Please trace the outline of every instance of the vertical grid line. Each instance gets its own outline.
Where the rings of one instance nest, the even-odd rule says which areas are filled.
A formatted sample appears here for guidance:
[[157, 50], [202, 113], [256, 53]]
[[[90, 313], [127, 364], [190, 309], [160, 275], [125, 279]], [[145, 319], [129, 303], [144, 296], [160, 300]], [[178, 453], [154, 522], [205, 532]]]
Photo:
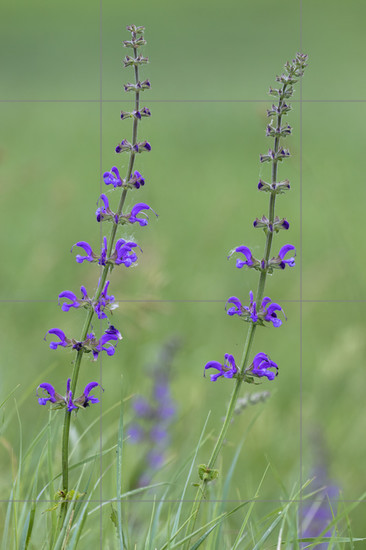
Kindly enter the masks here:
[[[100, 58], [99, 65], [99, 116], [99, 136], [100, 140], [99, 177], [99, 187], [101, 192], [102, 186], [101, 178], [103, 167], [103, 116], [103, 16], [103, 0], [99, 0], [99, 15], [100, 19], [99, 30], [99, 40], [100, 44], [99, 53]], [[103, 496], [103, 464], [102, 457], [103, 439], [102, 430], [103, 426], [102, 422], [103, 406], [103, 401], [102, 390], [100, 393], [100, 411], [99, 424], [100, 432], [99, 436], [100, 466], [99, 472], [100, 480], [99, 491], [100, 505], [99, 518], [100, 540], [100, 550], [103, 550], [103, 534], [102, 530], [103, 524], [102, 504]], [[100, 358], [99, 367], [100, 365], [99, 377], [100, 385], [103, 386], [102, 373], [102, 354], [100, 354]], [[100, 240], [102, 244], [102, 224], [100, 224]], [[102, 322], [100, 319], [100, 326]]]
[[[300, 131], [299, 180], [299, 189], [300, 193], [299, 208], [299, 234], [300, 256], [300, 281], [299, 296], [300, 300], [299, 305], [300, 306], [299, 317], [300, 332], [299, 337], [299, 414], [299, 442], [300, 460], [299, 464], [300, 470], [300, 474], [299, 478], [300, 482], [299, 523], [300, 529], [300, 536], [302, 536], [302, 506], [303, 458], [303, 420], [302, 415], [303, 411], [302, 378], [302, 373], [303, 343], [302, 339], [303, 333], [303, 312], [302, 308], [303, 288], [303, 260], [302, 256], [303, 248], [303, 200], [302, 189], [303, 180], [302, 176], [303, 160], [302, 156], [303, 138], [303, 119], [302, 104], [303, 80], [301, 77], [300, 82]], [[299, 0], [299, 41], [300, 53], [303, 53], [302, 20], [302, 0]]]

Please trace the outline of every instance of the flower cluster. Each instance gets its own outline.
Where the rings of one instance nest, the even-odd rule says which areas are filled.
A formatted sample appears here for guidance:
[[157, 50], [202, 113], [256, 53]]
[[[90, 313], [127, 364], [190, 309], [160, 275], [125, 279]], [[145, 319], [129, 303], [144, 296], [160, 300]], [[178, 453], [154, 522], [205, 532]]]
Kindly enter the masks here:
[[243, 305], [237, 297], [233, 296], [228, 299], [226, 304], [234, 304], [227, 311], [228, 316], [232, 316], [237, 315], [245, 321], [254, 323], [264, 325], [264, 322], [272, 323], [275, 328], [281, 326], [282, 322], [278, 317], [276, 312], [282, 311], [284, 315], [282, 308], [279, 304], [272, 302], [269, 297], [264, 297], [258, 310], [254, 299], [253, 292], [250, 290], [250, 305], [248, 306]]
[[288, 180], [277, 182], [277, 172], [278, 164], [290, 156], [289, 150], [281, 145], [280, 141], [292, 133], [291, 125], [283, 123], [283, 117], [289, 113], [291, 108], [287, 101], [292, 95], [294, 91], [293, 85], [303, 74], [306, 65], [307, 55], [298, 54], [292, 62], [285, 65], [285, 73], [275, 79], [282, 84], [279, 89], [270, 89], [270, 94], [278, 98], [278, 104], [267, 111], [268, 117], [274, 117], [266, 127], [266, 136], [274, 139], [274, 147], [269, 149], [267, 154], [260, 155], [260, 163], [268, 162], [272, 165], [271, 170], [272, 180], [269, 184], [260, 179], [257, 189], [270, 193], [269, 210], [268, 216], [257, 217], [253, 223], [254, 228], [263, 228], [266, 240], [263, 258], [255, 258], [250, 248], [245, 244], [235, 247], [229, 254], [228, 259], [235, 253], [239, 255], [236, 260], [236, 267], [241, 270], [244, 266], [259, 271], [259, 282], [256, 296], [250, 291], [250, 303], [245, 306], [237, 296], [231, 296], [226, 303], [227, 314], [231, 317], [237, 316], [251, 325], [241, 365], [237, 365], [233, 356], [227, 352], [223, 365], [216, 361], [209, 361], [203, 370], [212, 369], [218, 372], [210, 375], [211, 381], [215, 381], [219, 378], [235, 378], [239, 381], [254, 383], [256, 378], [266, 378], [272, 381], [278, 374], [278, 365], [263, 352], [257, 353], [251, 363], [247, 366], [249, 351], [256, 327], [272, 323], [273, 327], [279, 328], [282, 324], [282, 320], [277, 316], [281, 311], [284, 315], [282, 307], [263, 294], [267, 275], [273, 273], [274, 269], [284, 270], [286, 266], [291, 267], [295, 266], [295, 247], [291, 244], [283, 245], [276, 256], [271, 257], [271, 248], [273, 237], [281, 230], [288, 230], [290, 225], [286, 218], [275, 217], [275, 197], [291, 188]]
[[68, 312], [72, 308], [76, 309], [80, 307], [88, 309], [93, 309], [99, 319], [103, 319], [107, 318], [106, 311], [110, 311], [111, 312], [119, 306], [115, 302], [115, 297], [107, 294], [108, 287], [111, 282], [107, 281], [103, 290], [100, 295], [99, 299], [95, 301], [93, 298], [89, 298], [85, 287], [81, 286], [82, 299], [79, 299], [72, 291], [64, 291], [59, 294], [59, 304], [61, 306], [60, 299], [69, 300], [71, 303], [64, 301], [61, 307], [62, 311]]
[[[144, 36], [144, 27], [130, 26], [126, 27], [131, 33], [131, 40], [124, 41], [124, 47], [132, 49], [132, 55], [126, 55], [123, 61], [125, 67], [134, 68], [136, 83], [128, 83], [124, 86], [125, 92], [135, 92], [135, 109], [130, 112], [121, 111], [121, 120], [132, 119], [133, 125], [131, 142], [124, 137], [115, 148], [115, 152], [119, 154], [127, 153], [129, 157], [127, 173], [125, 179], [121, 177], [119, 169], [115, 166], [103, 174], [104, 183], [113, 191], [120, 188], [122, 195], [118, 198], [116, 210], [111, 208], [109, 197], [103, 193], [98, 197], [101, 202], [96, 212], [97, 222], [109, 221], [113, 223], [109, 240], [103, 236], [100, 253], [94, 252], [92, 246], [85, 240], [78, 241], [71, 248], [77, 247], [84, 252], [76, 255], [76, 262], [80, 264], [86, 262], [95, 263], [102, 268], [98, 284], [93, 296], [89, 296], [85, 286], [80, 286], [81, 298], [68, 289], [60, 292], [58, 302], [64, 312], [68, 312], [72, 309], [86, 309], [88, 314], [80, 339], [66, 335], [64, 331], [58, 328], [49, 329], [46, 334], [55, 337], [49, 344], [51, 349], [68, 348], [77, 352], [72, 377], [68, 379], [66, 396], [64, 397], [57, 393], [51, 384], [43, 383], [37, 388], [47, 393], [49, 397], [39, 397], [39, 404], [44, 405], [48, 402], [58, 407], [66, 407], [69, 412], [80, 407], [86, 408], [90, 403], [97, 403], [98, 399], [90, 395], [90, 391], [99, 384], [95, 382], [88, 384], [80, 398], [73, 399], [71, 388], [76, 388], [81, 360], [84, 353], [90, 354], [94, 362], [103, 351], [109, 356], [114, 355], [117, 342], [122, 339], [121, 333], [109, 322], [108, 317], [117, 306], [115, 298], [109, 291], [108, 273], [116, 266], [130, 267], [136, 265], [138, 258], [136, 252], [141, 249], [137, 243], [123, 238], [117, 238], [117, 231], [123, 224], [137, 224], [142, 227], [148, 224], [146, 212], [150, 211], [157, 215], [147, 203], [139, 202], [125, 211], [125, 203], [127, 191], [141, 189], [146, 181], [139, 171], [133, 169], [137, 154], [151, 151], [151, 144], [146, 140], [137, 140], [138, 123], [144, 118], [149, 118], [151, 113], [148, 107], [140, 107], [139, 101], [141, 92], [150, 88], [151, 84], [148, 79], [140, 80], [138, 74], [139, 67], [148, 63], [148, 58], [138, 53], [138, 49], [146, 43]], [[108, 325], [99, 339], [92, 330], [91, 323], [94, 314], [101, 320], [107, 319]]]
[[[82, 395], [74, 400], [70, 389], [71, 379], [68, 377], [66, 395], [63, 396], [56, 392], [53, 386], [48, 383], [43, 383], [38, 386], [36, 394], [38, 398], [38, 403], [45, 406], [48, 401], [55, 406], [54, 409], [57, 409], [66, 407], [69, 412], [90, 406], [89, 404], [98, 403], [99, 399], [89, 393], [96, 387], [100, 385], [96, 382], [91, 382], [86, 385]], [[41, 389], [46, 396], [42, 397], [38, 395], [38, 390]]]
[[51, 349], [55, 350], [59, 347], [70, 347], [73, 349], [78, 351], [83, 350], [84, 353], [88, 353], [92, 352], [95, 361], [101, 351], [105, 351], [109, 357], [115, 354], [115, 346], [109, 342], [114, 341], [122, 340], [122, 336], [118, 330], [111, 324], [105, 331], [101, 338], [98, 340], [93, 333], [87, 334], [86, 339], [82, 341], [78, 341], [73, 338], [68, 338], [62, 330], [57, 328], [50, 329], [46, 334], [45, 338], [46, 340], [47, 334], [55, 335], [60, 341], [51, 341], [49, 345]]

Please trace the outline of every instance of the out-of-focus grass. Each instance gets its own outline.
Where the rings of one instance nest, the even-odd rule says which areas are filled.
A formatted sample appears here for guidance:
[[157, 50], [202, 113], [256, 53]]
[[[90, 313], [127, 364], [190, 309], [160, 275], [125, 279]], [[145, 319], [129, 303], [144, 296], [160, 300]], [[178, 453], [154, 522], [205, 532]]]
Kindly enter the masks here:
[[[122, 302], [114, 318], [124, 337], [114, 358], [103, 360], [103, 380], [97, 364], [85, 362], [80, 385], [95, 379], [104, 383], [103, 408], [110, 408], [119, 398], [118, 382], [122, 371], [127, 395], [144, 391], [149, 383], [144, 370], [168, 336], [179, 334], [184, 344], [174, 363], [173, 392], [179, 404], [179, 419], [172, 433], [171, 459], [179, 461], [194, 445], [210, 408], [212, 412], [210, 429], [218, 429], [230, 391], [230, 381], [212, 383], [202, 377], [205, 362], [222, 359], [226, 351], [240, 357], [246, 327], [225, 316], [224, 302], [232, 294], [245, 298], [258, 279], [254, 272], [235, 269], [235, 262], [225, 260], [231, 247], [247, 244], [260, 256], [264, 236], [250, 226], [253, 219], [266, 211], [268, 198], [256, 191], [257, 179], [268, 177], [268, 169], [259, 165], [259, 154], [271, 146], [264, 136], [266, 103], [256, 102], [164, 102], [159, 100], [267, 99], [266, 92], [285, 61], [299, 48], [299, 7], [293, 4], [286, 13], [273, 9], [273, 3], [232, 2], [188, 4], [177, 13], [167, 1], [131, 7], [109, 4], [103, 7], [103, 98], [121, 99], [121, 103], [103, 103], [102, 170], [127, 163], [123, 156], [115, 158], [114, 147], [122, 137], [129, 137], [130, 127], [118, 119], [120, 108], [127, 108], [120, 84], [130, 79], [130, 72], [119, 69], [126, 23], [145, 24], [151, 61], [143, 75], [152, 77], [153, 91], [142, 98], [152, 111], [152, 118], [141, 123], [141, 136], [152, 142], [152, 152], [139, 158], [137, 164], [146, 179], [145, 189], [130, 195], [129, 202], [147, 201], [160, 215], [144, 229], [133, 229], [127, 234], [139, 241], [143, 250], [137, 269], [115, 269], [111, 276], [111, 291]], [[300, 105], [296, 102], [289, 118], [295, 134], [287, 141], [293, 156], [280, 170], [280, 176], [291, 179], [292, 191], [278, 200], [278, 214], [289, 218], [291, 230], [276, 237], [275, 250], [287, 241], [302, 246], [295, 269], [276, 274], [269, 280], [268, 295], [284, 305], [288, 320], [282, 328], [261, 330], [253, 351], [266, 351], [280, 366], [280, 376], [273, 385], [264, 384], [262, 388], [274, 390], [243, 449], [240, 461], [237, 497], [251, 497], [269, 460], [289, 487], [300, 479], [300, 394], [302, 390], [302, 453], [305, 479], [316, 461], [310, 441], [315, 428], [323, 433], [331, 478], [343, 489], [345, 498], [356, 499], [363, 490], [363, 459], [365, 455], [363, 393], [365, 345], [363, 303], [324, 303], [320, 300], [365, 300], [363, 208], [366, 192], [363, 183], [363, 103], [304, 103], [302, 107], [302, 148], [300, 142]], [[100, 104], [90, 103], [1, 103], [2, 134], [0, 146], [1, 177], [2, 263], [0, 288], [2, 348], [1, 386], [4, 397], [18, 382], [22, 385], [16, 393], [26, 445], [48, 420], [46, 409], [38, 406], [33, 391], [40, 382], [49, 381], [63, 393], [73, 357], [61, 351], [52, 352], [41, 338], [53, 325], [77, 336], [84, 318], [81, 312], [62, 313], [56, 305], [57, 294], [66, 288], [76, 292], [82, 283], [92, 292], [98, 276], [95, 266], [77, 265], [69, 250], [77, 240], [89, 240], [97, 250], [101, 234], [93, 217], [100, 188]], [[7, 5], [4, 14], [5, 59], [0, 97], [4, 99], [99, 99], [99, 6], [68, 3], [61, 9], [41, 3]], [[362, 97], [364, 76], [357, 70], [363, 3], [348, 9], [346, 21], [341, 2], [331, 3], [336, 19], [347, 22], [342, 29], [342, 41], [337, 41], [327, 17], [330, 3], [307, 2], [303, 14], [304, 51], [311, 55], [303, 86], [303, 99]], [[6, 499], [19, 451], [19, 435], [15, 416], [7, 423], [15, 404], [9, 400], [3, 412], [1, 497]], [[235, 418], [225, 452], [225, 465], [256, 411], [252, 409]], [[112, 445], [119, 414], [116, 407], [103, 422], [104, 445]], [[78, 458], [86, 455], [100, 436], [97, 424], [75, 452]], [[100, 411], [95, 406], [75, 422], [75, 438]], [[268, 477], [263, 487], [263, 498], [279, 498], [275, 477]], [[103, 479], [103, 497], [114, 497], [115, 488], [112, 474]], [[126, 458], [127, 472], [138, 451], [129, 449]], [[300, 190], [300, 152], [302, 160], [302, 194]], [[328, 36], [328, 50], [324, 50], [324, 36]], [[12, 39], [16, 23], [18, 40]], [[126, 404], [127, 422], [132, 413]], [[108, 194], [113, 203], [118, 193]], [[7, 300], [29, 300], [18, 304]]]

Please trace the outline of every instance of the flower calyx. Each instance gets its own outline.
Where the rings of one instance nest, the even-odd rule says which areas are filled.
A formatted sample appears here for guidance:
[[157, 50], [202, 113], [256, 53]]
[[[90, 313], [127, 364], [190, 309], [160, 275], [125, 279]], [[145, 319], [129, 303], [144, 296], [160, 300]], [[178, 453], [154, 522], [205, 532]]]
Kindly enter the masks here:
[[280, 219], [277, 215], [274, 220], [272, 224], [267, 217], [263, 215], [261, 219], [257, 218], [254, 220], [253, 225], [256, 228], [263, 228], [265, 233], [269, 232], [273, 233], [274, 232], [278, 233], [282, 229], [286, 230], [289, 229], [289, 222], [284, 218]]
[[132, 145], [128, 140], [124, 139], [115, 147], [115, 152], [118, 153], [126, 152], [127, 151], [131, 153], [140, 153], [151, 150], [151, 146], [149, 142], [145, 140], [141, 142], [137, 142], [136, 144]]
[[282, 194], [286, 192], [286, 191], [290, 189], [290, 185], [289, 180], [285, 180], [280, 182], [274, 183], [268, 183], [260, 179], [258, 185], [258, 189], [259, 191], [270, 192], [274, 194]]

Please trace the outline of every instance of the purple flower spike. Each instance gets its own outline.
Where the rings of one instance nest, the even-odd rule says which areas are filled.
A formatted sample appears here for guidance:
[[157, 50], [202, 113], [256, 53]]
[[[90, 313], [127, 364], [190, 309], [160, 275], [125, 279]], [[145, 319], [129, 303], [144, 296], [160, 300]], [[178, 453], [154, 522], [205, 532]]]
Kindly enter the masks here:
[[79, 246], [77, 247], [83, 248], [86, 253], [86, 256], [77, 255], [75, 260], [79, 263], [83, 263], [85, 260], [91, 262], [95, 261], [98, 257], [96, 256], [92, 250], [91, 246], [87, 242], [83, 241], [78, 242], [72, 246], [71, 251], [73, 250], [74, 246]]
[[122, 181], [120, 177], [119, 171], [116, 167], [112, 167], [111, 171], [103, 174], [103, 179], [105, 184], [108, 185], [112, 184], [115, 188], [118, 187], [122, 186]]
[[[273, 380], [278, 374], [278, 366], [275, 362], [271, 361], [269, 357], [264, 353], [258, 353], [254, 358], [250, 371], [253, 375], [257, 377], [261, 377], [265, 376], [269, 380]], [[270, 369], [275, 369], [275, 372], [274, 372]]]
[[290, 268], [291, 267], [295, 266], [295, 261], [294, 257], [292, 257], [286, 260], [283, 259], [290, 250], [295, 250], [295, 246], [288, 244], [282, 247], [279, 252], [278, 257], [282, 260], [279, 264], [280, 269], [285, 269], [286, 264], [288, 264]]
[[216, 381], [219, 377], [223, 376], [227, 378], [233, 378], [238, 371], [237, 366], [236, 368], [235, 360], [233, 356], [229, 354], [225, 354], [225, 361], [223, 365], [216, 361], [212, 361], [206, 364], [204, 368], [206, 370], [212, 368], [218, 370], [218, 373], [210, 376], [211, 381]]
[[[55, 328], [54, 329], [50, 329], [46, 334], [53, 334], [59, 338], [61, 342], [50, 342], [49, 347], [52, 349], [56, 350], [58, 346], [67, 347], [71, 342], [66, 336], [62, 330]], [[46, 339], [46, 335], [45, 338], [43, 339]]]
[[63, 312], [68, 312], [71, 307], [77, 308], [80, 307], [80, 303], [78, 299], [74, 293], [70, 291], [64, 291], [59, 294], [58, 306], [59, 304], [60, 306], [60, 300], [61, 298], [65, 298], [71, 301], [71, 303], [70, 304], [65, 302], [63, 303], [61, 308]]
[[130, 223], [135, 223], [135, 222], [139, 223], [140, 226], [146, 226], [148, 223], [148, 218], [146, 219], [137, 218], [137, 216], [141, 211], [146, 210], [152, 210], [156, 216], [158, 216], [150, 206], [144, 203], [137, 203], [132, 209], [130, 215], [128, 219]]

